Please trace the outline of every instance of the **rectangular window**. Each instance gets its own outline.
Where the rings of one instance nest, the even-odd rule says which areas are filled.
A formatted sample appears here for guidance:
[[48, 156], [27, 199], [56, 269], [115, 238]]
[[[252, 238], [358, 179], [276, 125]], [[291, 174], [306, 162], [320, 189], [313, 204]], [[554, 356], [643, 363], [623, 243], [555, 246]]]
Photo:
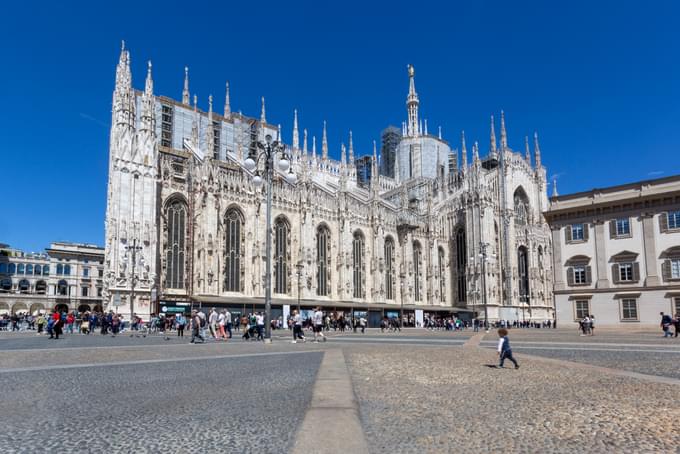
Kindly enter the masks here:
[[99, 269], [98, 272], [98, 276], [99, 278], [103, 278], [103, 269]]
[[89, 291], [88, 287], [82, 287], [81, 290], [81, 296], [86, 297], [88, 296]]
[[638, 316], [637, 299], [623, 299], [621, 302], [622, 315], [621, 317], [622, 321], [638, 321]]
[[83, 268], [83, 277], [89, 277], [89, 268]]
[[580, 241], [584, 240], [584, 228], [583, 224], [575, 224], [571, 225], [571, 233], [572, 233], [571, 237], [573, 241]]
[[618, 219], [614, 222], [616, 222], [616, 235], [619, 236], [623, 236], [630, 235], [630, 222], [629, 218], [624, 218], [622, 219]]
[[670, 264], [671, 262], [671, 278], [674, 279], [680, 279], [680, 259], [671, 259]]
[[668, 212], [667, 214], [668, 218], [668, 228], [671, 229], [680, 229], [680, 211], [676, 211], [672, 212]]
[[622, 263], [618, 265], [619, 269], [619, 281], [632, 281], [633, 279], [633, 264], [631, 263]]
[[97, 295], [98, 297], [102, 297], [102, 293], [103, 289], [100, 287], [98, 287], [97, 290]]
[[589, 300], [578, 300], [574, 302], [575, 304], [575, 310], [576, 320], [580, 320], [584, 318], [590, 314], [589, 304]]
[[574, 277], [574, 284], [586, 284], [586, 271], [585, 266], [579, 265], [581, 266], [575, 266], [573, 267]]
[[173, 114], [173, 106], [162, 105], [161, 140], [161, 145], [165, 147], [172, 148]]

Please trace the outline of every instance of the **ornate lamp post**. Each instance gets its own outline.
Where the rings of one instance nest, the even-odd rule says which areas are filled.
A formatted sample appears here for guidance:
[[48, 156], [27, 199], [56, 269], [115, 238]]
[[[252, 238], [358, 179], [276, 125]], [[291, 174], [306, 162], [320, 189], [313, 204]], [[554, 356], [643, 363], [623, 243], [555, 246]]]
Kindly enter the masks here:
[[[278, 140], [273, 141], [271, 135], [267, 134], [265, 137], [265, 143], [257, 141], [257, 146], [260, 151], [259, 153], [250, 153], [243, 166], [250, 172], [255, 172], [253, 179], [253, 183], [256, 188], [262, 187], [266, 182], [266, 262], [265, 285], [265, 342], [271, 342], [271, 218], [274, 163], [276, 157], [280, 155], [279, 167], [282, 172], [288, 172], [286, 175], [286, 180], [293, 185], [297, 182], [297, 177], [292, 171], [287, 151], [283, 145]], [[257, 170], [260, 159], [264, 159], [264, 179], [260, 174], [259, 170]]]

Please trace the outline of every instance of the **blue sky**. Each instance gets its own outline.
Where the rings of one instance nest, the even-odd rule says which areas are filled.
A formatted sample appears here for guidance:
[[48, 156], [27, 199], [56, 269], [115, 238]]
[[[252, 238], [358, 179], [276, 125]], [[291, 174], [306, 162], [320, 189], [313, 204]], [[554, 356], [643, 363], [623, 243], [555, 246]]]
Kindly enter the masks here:
[[556, 176], [560, 194], [680, 173], [680, 31], [678, 2], [541, 1], [395, 2], [218, 2], [115, 2], [14, 2], [4, 4], [0, 40], [0, 85], [4, 102], [0, 114], [0, 180], [4, 194], [0, 220], [0, 241], [33, 252], [60, 240], [103, 244], [111, 97], [121, 38], [131, 51], [134, 85], [142, 89], [147, 60], [152, 59], [156, 93], [180, 99], [184, 65], [190, 66], [191, 90], [205, 109], [209, 93], [222, 103], [225, 80], [230, 80], [232, 109], [253, 116], [259, 115], [259, 96], [266, 96], [268, 121], [283, 124], [285, 140], [290, 141], [293, 108], [298, 108], [301, 126], [320, 137], [323, 120], [327, 120], [331, 155], [339, 156], [340, 145], [352, 128], [358, 154], [368, 153], [383, 128], [406, 119], [407, 64], [414, 64], [422, 114], [433, 132], [441, 124], [445, 138], [456, 147], [463, 128], [469, 143], [478, 139], [483, 154], [488, 150], [489, 116], [505, 109], [510, 147], [523, 150], [524, 137], [538, 130], [547, 174]]

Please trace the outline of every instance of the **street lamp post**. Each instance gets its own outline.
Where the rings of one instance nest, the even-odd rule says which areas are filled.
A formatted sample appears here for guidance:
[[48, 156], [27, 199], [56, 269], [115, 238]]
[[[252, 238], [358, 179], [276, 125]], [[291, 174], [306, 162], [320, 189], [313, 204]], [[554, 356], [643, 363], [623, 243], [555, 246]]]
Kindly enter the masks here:
[[302, 271], [304, 267], [302, 261], [298, 261], [296, 265], [297, 272], [296, 270], [296, 272], [298, 284], [297, 301], [297, 310], [299, 315], [301, 311], [300, 301], [301, 297], [301, 290], [302, 286], [301, 283], [302, 275]]
[[[283, 145], [278, 140], [273, 141], [271, 135], [267, 134], [265, 137], [265, 143], [257, 141], [257, 146], [260, 151], [259, 154], [251, 152], [244, 163], [244, 167], [250, 172], [255, 172], [253, 179], [254, 187], [260, 188], [266, 181], [266, 259], [265, 282], [265, 342], [271, 342], [271, 227], [272, 194], [273, 184], [274, 160], [280, 153], [281, 157], [279, 164], [281, 171], [286, 172], [286, 180], [291, 184], [295, 184], [297, 180], [297, 176], [292, 172], [288, 155]], [[260, 159], [264, 159], [265, 167], [265, 176], [264, 181], [257, 169]]]
[[132, 244], [124, 246], [127, 254], [127, 251], [131, 251], [131, 273], [130, 277], [131, 283], [130, 308], [130, 320], [131, 324], [134, 324], [133, 318], [134, 316], [134, 309], [135, 289], [137, 278], [135, 271], [136, 265], [136, 257], [137, 251], [141, 250], [142, 246], [137, 245], [137, 238], [132, 239]]

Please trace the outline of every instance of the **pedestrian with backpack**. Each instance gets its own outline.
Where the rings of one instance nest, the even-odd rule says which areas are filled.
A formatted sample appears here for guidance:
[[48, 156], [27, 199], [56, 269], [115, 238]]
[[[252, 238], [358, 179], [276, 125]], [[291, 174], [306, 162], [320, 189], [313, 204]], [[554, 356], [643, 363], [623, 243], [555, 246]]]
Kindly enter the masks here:
[[200, 339], [201, 343], [205, 343], [205, 339], [201, 332], [201, 324], [206, 322], [203, 317], [203, 322], [199, 314], [196, 310], [192, 310], [191, 319], [192, 337], [190, 343], [195, 344], [196, 339]]

